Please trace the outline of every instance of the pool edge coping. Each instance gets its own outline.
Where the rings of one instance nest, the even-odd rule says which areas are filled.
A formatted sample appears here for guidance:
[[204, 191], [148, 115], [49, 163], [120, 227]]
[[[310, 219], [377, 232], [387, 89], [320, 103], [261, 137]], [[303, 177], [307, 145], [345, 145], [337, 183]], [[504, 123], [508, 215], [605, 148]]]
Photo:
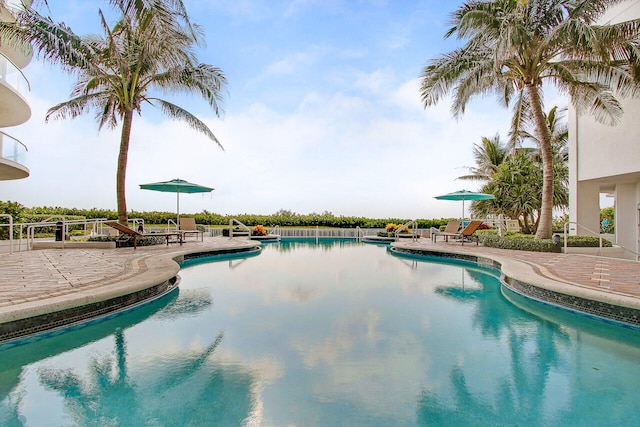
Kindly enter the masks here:
[[[133, 261], [146, 267], [139, 273], [105, 284], [98, 283], [66, 294], [22, 302], [18, 304], [0, 307], [0, 344], [61, 328], [118, 312], [156, 299], [172, 291], [179, 283], [180, 262], [187, 258], [203, 257], [230, 253], [249, 252], [257, 249], [261, 246], [260, 242], [251, 240], [245, 243], [226, 246], [189, 248], [184, 246], [169, 253], [151, 254], [137, 258]], [[67, 322], [61, 322], [59, 319], [49, 325], [43, 319], [35, 332], [26, 332], [22, 334], [11, 326], [34, 320], [76, 309], [87, 308], [101, 304], [111, 303], [112, 309], [102, 307], [98, 315], [85, 317], [79, 320], [71, 319]], [[122, 306], [122, 299], [135, 294], [139, 297]], [[152, 289], [157, 289], [157, 292], [147, 292]]]
[[[559, 306], [567, 309], [616, 321], [633, 326], [640, 326], [640, 298], [635, 297], [604, 289], [600, 290], [589, 288], [580, 284], [556, 277], [541, 265], [491, 253], [484, 253], [477, 251], [464, 252], [457, 251], [453, 248], [432, 248], [400, 242], [394, 242], [390, 246], [407, 252], [438, 257], [464, 260], [495, 268], [501, 272], [503, 285], [508, 287], [513, 291], [521, 294], [531, 299]], [[527, 286], [552, 293], [630, 310], [636, 314], [629, 319], [625, 320], [585, 310], [578, 306], [562, 304], [553, 298], [546, 298], [539, 292], [527, 290]]]

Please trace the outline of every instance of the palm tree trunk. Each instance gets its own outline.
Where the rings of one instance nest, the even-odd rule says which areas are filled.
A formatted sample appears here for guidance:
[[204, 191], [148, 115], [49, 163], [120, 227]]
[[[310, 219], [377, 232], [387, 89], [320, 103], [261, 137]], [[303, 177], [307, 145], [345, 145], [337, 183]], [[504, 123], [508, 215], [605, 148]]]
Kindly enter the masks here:
[[127, 225], [128, 219], [125, 190], [126, 172], [128, 157], [128, 153], [133, 114], [133, 110], [129, 110], [124, 113], [122, 129], [120, 147], [117, 165], [116, 188], [117, 200], [118, 222], [124, 225]]
[[538, 139], [540, 146], [543, 170], [543, 182], [541, 208], [535, 238], [538, 239], [550, 239], [552, 236], [552, 220], [554, 193], [554, 176], [553, 157], [550, 133], [545, 120], [542, 106], [542, 102], [538, 92], [537, 87], [532, 84], [527, 84], [526, 89], [529, 97]]

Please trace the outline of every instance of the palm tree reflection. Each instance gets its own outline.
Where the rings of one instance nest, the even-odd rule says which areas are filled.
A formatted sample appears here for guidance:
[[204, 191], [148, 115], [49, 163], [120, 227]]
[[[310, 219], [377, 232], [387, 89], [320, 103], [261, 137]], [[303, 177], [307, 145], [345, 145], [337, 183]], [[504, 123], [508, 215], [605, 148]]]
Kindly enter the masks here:
[[[424, 389], [418, 399], [418, 417], [420, 425], [493, 425], [497, 424], [522, 425], [541, 425], [548, 421], [550, 416], [553, 423], [568, 415], [561, 412], [571, 412], [575, 402], [583, 396], [583, 391], [574, 390], [568, 401], [560, 405], [557, 414], [550, 413], [544, 406], [550, 396], [555, 392], [551, 371], [561, 371], [563, 366], [574, 365], [580, 353], [580, 334], [576, 337], [561, 323], [543, 318], [532, 317], [520, 308], [510, 303], [498, 303], [496, 293], [500, 287], [488, 288], [487, 281], [478, 280], [482, 272], [467, 270], [468, 274], [480, 284], [480, 288], [466, 289], [441, 287], [436, 290], [438, 294], [467, 303], [473, 303], [472, 326], [480, 331], [482, 335], [495, 341], [505, 341], [507, 351], [499, 359], [509, 358], [509, 373], [499, 380], [495, 389], [490, 393], [474, 393], [467, 383], [467, 376], [476, 377], [478, 373], [467, 369], [462, 365], [452, 366], [449, 374], [450, 386], [453, 393], [453, 402], [448, 401], [440, 392]], [[498, 299], [504, 299], [500, 293]]]
[[120, 425], [182, 425], [186, 422], [190, 425], [215, 425], [219, 423], [233, 423], [238, 424], [250, 415], [252, 408], [252, 377], [248, 372], [217, 365], [211, 357], [224, 338], [220, 332], [211, 344], [199, 351], [189, 350], [170, 355], [162, 354], [149, 363], [155, 369], [147, 370], [144, 365], [135, 370], [128, 367], [126, 340], [121, 329], [114, 334], [115, 354], [94, 358], [86, 374], [80, 374], [72, 369], [43, 368], [38, 372], [41, 383], [48, 389], [57, 392], [64, 400], [67, 413], [75, 425], [91, 426]]
[[[210, 425], [211, 420], [221, 420], [230, 424], [237, 424], [249, 415], [253, 404], [252, 385], [255, 381], [247, 369], [216, 365], [212, 355], [223, 339], [223, 332], [219, 333], [211, 344], [198, 350], [190, 349], [164, 352], [142, 362], [129, 360], [126, 337], [127, 330], [147, 320], [163, 320], [195, 315], [213, 304], [210, 293], [197, 289], [177, 289], [171, 294], [133, 310], [89, 326], [44, 338], [26, 345], [20, 345], [4, 350], [0, 366], [0, 426], [25, 425], [21, 412], [22, 401], [27, 390], [23, 385], [25, 373], [35, 364], [113, 337], [113, 353], [105, 355], [91, 355], [85, 371], [75, 366], [68, 368], [42, 367], [36, 370], [39, 382], [47, 389], [56, 393], [63, 399], [67, 415], [73, 425], [182, 425], [185, 420], [201, 420], [201, 425]], [[190, 403], [189, 408], [183, 408], [186, 396]]]
[[[476, 357], [480, 343], [471, 341], [470, 347], [461, 347], [461, 363], [451, 366], [448, 362], [433, 369], [449, 371], [449, 384], [453, 397], [449, 399], [444, 389], [424, 388], [418, 399], [418, 418], [420, 425], [499, 425], [507, 414], [509, 424], [536, 425], [544, 413], [542, 396], [548, 393], [550, 371], [566, 362], [561, 355], [568, 353], [566, 347], [570, 346], [570, 337], [560, 324], [542, 319], [531, 318], [514, 305], [505, 302], [501, 292], [501, 285], [498, 279], [492, 280], [486, 276], [492, 272], [480, 268], [460, 266], [460, 276], [454, 274], [437, 278], [447, 284], [435, 286], [434, 293], [468, 307], [460, 312], [469, 312], [471, 327], [480, 332], [486, 342], [494, 343], [482, 348], [488, 351], [498, 351], [495, 360], [485, 359], [480, 355]], [[495, 371], [494, 367], [481, 368], [484, 363], [498, 364], [504, 360], [507, 364], [507, 375], [495, 378], [494, 389], [487, 393], [468, 386], [467, 375], [475, 381], [483, 376], [484, 371]]]

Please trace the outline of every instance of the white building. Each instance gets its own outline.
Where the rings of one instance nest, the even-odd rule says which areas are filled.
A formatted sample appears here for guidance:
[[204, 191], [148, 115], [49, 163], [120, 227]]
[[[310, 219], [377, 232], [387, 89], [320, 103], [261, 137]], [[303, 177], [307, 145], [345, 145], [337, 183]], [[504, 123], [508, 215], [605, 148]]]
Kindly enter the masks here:
[[[21, 70], [30, 62], [32, 55], [26, 53], [25, 49], [16, 48], [0, 39], [0, 180], [9, 180], [25, 178], [29, 176], [29, 170], [24, 164], [28, 148], [21, 142], [10, 135], [5, 128], [21, 125], [31, 117], [31, 110], [23, 94], [29, 90], [29, 84]], [[13, 10], [21, 5], [20, 0], [0, 0], [0, 19], [5, 22], [14, 20]], [[31, 5], [31, 0], [24, 0], [24, 4]]]
[[[593, 117], [587, 114], [577, 115], [574, 109], [569, 108], [570, 193], [569, 210], [570, 220], [578, 225], [572, 225], [572, 233], [590, 235], [600, 230], [600, 196], [605, 194], [614, 197], [615, 217], [615, 243], [626, 249], [624, 258], [637, 259], [640, 247], [640, 99], [622, 99], [624, 115], [618, 126], [609, 126], [597, 123]], [[640, 0], [634, 0], [622, 3], [612, 8], [603, 18], [603, 22], [614, 23], [640, 18]]]

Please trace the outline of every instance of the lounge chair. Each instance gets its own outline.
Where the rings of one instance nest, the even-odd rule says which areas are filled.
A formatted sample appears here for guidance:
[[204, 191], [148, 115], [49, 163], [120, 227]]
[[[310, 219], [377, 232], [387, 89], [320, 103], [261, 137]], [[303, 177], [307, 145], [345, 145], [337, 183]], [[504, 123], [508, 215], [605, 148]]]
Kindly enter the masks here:
[[[180, 232], [152, 233], [141, 233], [135, 230], [121, 224], [115, 221], [106, 221], [105, 224], [117, 230], [122, 234], [131, 236], [134, 240], [134, 249], [137, 249], [137, 242], [138, 238], [143, 237], [165, 237], [167, 246], [171, 243], [180, 243], [181, 246], [183, 242], [183, 234]], [[175, 240], [170, 239], [175, 236]]]
[[204, 232], [198, 229], [196, 225], [195, 218], [187, 217], [179, 217], [179, 229], [178, 231], [182, 233], [184, 238], [186, 239], [186, 235], [191, 234], [195, 234], [197, 238], [201, 241], [203, 241]]
[[444, 230], [442, 231], [433, 227], [431, 229], [431, 237], [433, 242], [436, 242], [438, 235], [444, 236], [446, 241], [448, 241], [448, 237], [452, 235], [456, 235], [460, 227], [460, 222], [456, 220], [451, 220], [453, 221], [449, 221]]
[[[460, 238], [463, 245], [465, 240], [470, 240], [473, 235], [479, 228], [483, 221], [471, 221], [461, 232], [451, 233], [445, 233], [443, 232], [438, 234], [445, 236], [446, 241], [448, 241], [448, 237]], [[478, 239], [476, 239], [476, 245], [478, 245]]]

